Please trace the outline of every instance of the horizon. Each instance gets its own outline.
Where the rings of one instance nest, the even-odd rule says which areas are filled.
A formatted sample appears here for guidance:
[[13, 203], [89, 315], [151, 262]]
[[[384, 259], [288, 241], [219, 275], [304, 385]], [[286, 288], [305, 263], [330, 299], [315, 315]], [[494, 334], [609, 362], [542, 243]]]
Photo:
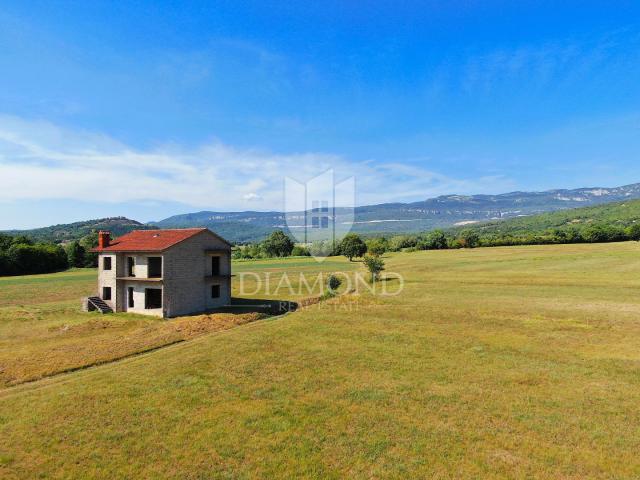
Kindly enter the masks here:
[[[42, 225], [25, 228], [18, 228], [0, 229], [0, 231], [26, 231], [55, 226], [101, 220], [122, 218], [140, 223], [142, 225], [149, 225], [178, 216], [203, 214], [201, 213], [223, 214], [246, 213], [269, 213], [280, 214], [297, 212], [287, 212], [275, 210], [239, 210], [231, 211], [209, 210], [205, 209], [196, 211], [184, 212], [162, 218], [145, 220], [141, 220], [123, 215], [116, 215], [104, 217], [75, 219], [67, 222]], [[467, 197], [490, 196], [504, 196], [514, 194], [535, 194], [565, 191], [582, 190], [601, 190], [599, 189], [611, 190], [628, 187], [640, 184], [640, 181], [612, 187], [595, 186], [585, 187], [581, 187], [577, 189], [554, 189], [538, 191], [511, 191], [493, 194], [472, 194], [468, 195], [450, 194], [427, 198], [416, 202], [390, 202], [365, 205], [357, 205], [354, 209], [361, 208], [372, 207], [395, 204], [401, 204], [418, 203], [421, 201], [427, 201], [445, 197], [463, 196]], [[198, 228], [196, 227], [165, 227], [164, 229]], [[336, 206], [336, 208], [351, 208], [349, 207], [342, 207]], [[619, 200], [610, 203], [616, 203], [621, 201]], [[639, 199], [632, 198], [631, 201]], [[311, 208], [306, 211], [312, 211]]]
[[640, 178], [640, 111], [640, 22], [640, 5], [633, 2], [570, 2], [559, 7], [552, 2], [409, 2], [404, 4], [337, 2], [301, 6], [274, 2], [186, 2], [178, 8], [167, 2], [142, 2], [132, 5], [35, 2], [5, 5], [0, 13], [0, 67], [4, 73], [0, 80], [0, 230], [27, 229], [86, 220], [122, 216], [146, 223], [190, 212], [284, 211], [283, 178], [288, 174], [303, 182], [331, 167], [339, 179], [355, 176], [357, 206], [416, 202], [444, 195], [484, 195], [629, 185], [629, 178]]

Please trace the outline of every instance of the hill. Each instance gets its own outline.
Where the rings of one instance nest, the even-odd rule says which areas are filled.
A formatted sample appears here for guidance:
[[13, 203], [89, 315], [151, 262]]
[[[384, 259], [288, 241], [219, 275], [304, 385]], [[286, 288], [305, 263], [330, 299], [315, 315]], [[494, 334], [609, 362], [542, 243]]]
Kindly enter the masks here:
[[124, 234], [136, 229], [151, 229], [156, 227], [148, 225], [123, 217], [110, 217], [106, 218], [76, 222], [69, 224], [62, 224], [46, 227], [28, 230], [11, 230], [3, 232], [13, 236], [20, 235], [25, 235], [37, 241], [62, 243], [74, 240], [78, 240], [91, 233], [101, 230], [108, 230], [116, 237]]
[[[553, 190], [542, 192], [514, 192], [497, 195], [448, 195], [411, 203], [390, 203], [356, 207], [355, 212], [345, 209], [336, 209], [336, 225], [350, 224], [353, 219], [353, 231], [365, 235], [426, 232], [433, 229], [472, 225], [489, 221], [516, 219], [545, 213], [630, 200], [640, 199], [640, 183], [614, 188], [586, 188], [571, 190]], [[216, 212], [207, 210], [173, 216], [146, 224], [123, 217], [104, 218], [29, 230], [15, 230], [4, 232], [13, 235], [25, 235], [40, 241], [63, 242], [80, 238], [98, 229], [108, 229], [117, 237], [134, 229], [205, 227], [212, 229], [230, 241], [236, 243], [258, 242], [277, 229], [283, 229], [289, 233], [296, 232], [304, 225], [304, 213], [271, 211]]]
[[580, 231], [589, 227], [602, 226], [623, 229], [640, 222], [640, 199], [627, 201], [547, 213], [464, 227], [459, 227], [454, 230], [471, 229], [483, 236], [509, 236], [540, 235], [554, 231]]
[[[495, 220], [507, 219], [581, 207], [640, 198], [640, 183], [614, 188], [584, 188], [572, 190], [553, 190], [542, 192], [514, 192], [497, 195], [449, 195], [411, 203], [391, 203], [356, 207], [353, 231], [363, 234], [413, 233]], [[163, 228], [173, 228], [203, 226], [215, 230], [231, 241], [242, 242], [260, 240], [276, 228], [284, 228], [288, 225], [296, 227], [302, 227], [303, 212], [284, 213], [275, 211], [263, 212], [252, 211], [236, 212], [201, 211], [171, 217], [150, 224]], [[350, 212], [338, 209], [336, 213], [337, 225], [350, 220]]]

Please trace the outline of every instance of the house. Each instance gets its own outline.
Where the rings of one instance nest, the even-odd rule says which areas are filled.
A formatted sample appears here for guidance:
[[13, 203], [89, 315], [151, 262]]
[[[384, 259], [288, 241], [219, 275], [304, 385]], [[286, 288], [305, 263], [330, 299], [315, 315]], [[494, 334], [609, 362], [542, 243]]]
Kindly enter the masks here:
[[109, 232], [99, 231], [98, 247], [91, 251], [99, 253], [98, 297], [89, 297], [85, 303], [85, 308], [103, 311], [130, 312], [166, 317], [172, 317], [206, 311], [230, 304], [231, 290], [231, 244], [205, 227], [184, 229], [150, 230], [135, 230], [112, 241]]

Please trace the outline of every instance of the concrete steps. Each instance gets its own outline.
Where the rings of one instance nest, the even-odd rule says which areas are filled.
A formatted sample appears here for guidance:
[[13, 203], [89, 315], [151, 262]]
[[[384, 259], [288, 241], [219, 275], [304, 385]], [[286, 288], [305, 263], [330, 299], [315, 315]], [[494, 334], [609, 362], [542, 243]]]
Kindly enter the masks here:
[[112, 308], [108, 305], [99, 297], [94, 296], [87, 298], [88, 308], [89, 311], [94, 310], [99, 310], [102, 314], [113, 313]]

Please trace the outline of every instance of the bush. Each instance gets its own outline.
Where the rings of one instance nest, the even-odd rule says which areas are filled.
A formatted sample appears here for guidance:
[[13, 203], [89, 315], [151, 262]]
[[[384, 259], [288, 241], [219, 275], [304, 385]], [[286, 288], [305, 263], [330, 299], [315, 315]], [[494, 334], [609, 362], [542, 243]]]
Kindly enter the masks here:
[[332, 274], [328, 277], [327, 282], [327, 286], [329, 291], [333, 294], [335, 294], [338, 289], [341, 285], [342, 284], [342, 280], [336, 276]]
[[310, 252], [309, 251], [306, 247], [295, 245], [291, 253], [292, 256], [310, 256]]
[[376, 281], [379, 273], [385, 269], [385, 265], [383, 260], [378, 256], [370, 255], [366, 255], [363, 260], [365, 265], [367, 269], [371, 275], [371, 281], [372, 283]]

